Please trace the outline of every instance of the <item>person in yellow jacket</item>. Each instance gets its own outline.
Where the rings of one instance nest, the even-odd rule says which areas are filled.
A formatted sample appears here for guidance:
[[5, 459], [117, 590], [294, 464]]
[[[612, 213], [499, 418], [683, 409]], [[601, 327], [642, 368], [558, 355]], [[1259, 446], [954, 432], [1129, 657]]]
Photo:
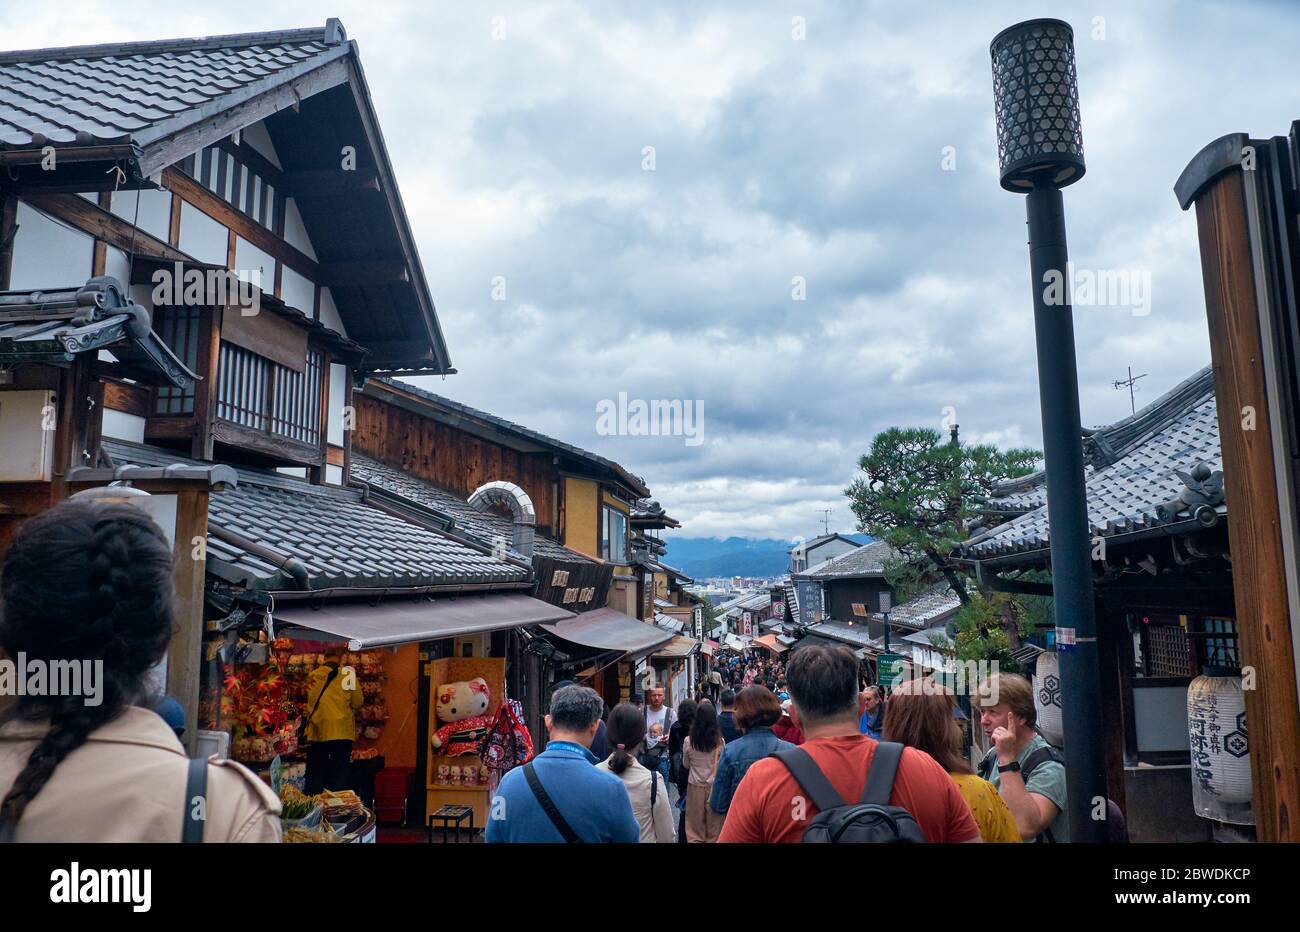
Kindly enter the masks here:
[[308, 742], [305, 787], [307, 795], [319, 794], [323, 789], [342, 790], [349, 788], [351, 752], [356, 733], [354, 713], [364, 705], [364, 696], [354, 670], [341, 664], [342, 648], [335, 648], [327, 652], [325, 664], [313, 670], [308, 678], [306, 713], [308, 717], [306, 736]]

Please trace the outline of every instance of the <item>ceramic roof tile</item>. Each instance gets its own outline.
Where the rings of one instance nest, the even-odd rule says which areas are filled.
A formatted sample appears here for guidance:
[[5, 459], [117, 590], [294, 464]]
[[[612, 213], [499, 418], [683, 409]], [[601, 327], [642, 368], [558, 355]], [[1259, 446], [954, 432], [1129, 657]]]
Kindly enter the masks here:
[[[480, 551], [467, 544], [364, 503], [358, 490], [316, 486], [261, 470], [239, 469], [239, 487], [209, 498], [209, 523], [302, 562], [307, 567], [311, 589], [338, 587], [413, 587], [456, 582], [511, 583], [529, 581], [529, 569]], [[226, 564], [224, 576], [244, 574], [250, 588], [277, 590], [296, 588], [287, 572], [255, 554], [212, 535], [208, 539], [209, 553]], [[102, 445], [117, 464], [163, 465], [189, 461], [166, 450], [107, 440]]]
[[[1210, 490], [1209, 505], [1222, 515], [1227, 512], [1221, 496], [1212, 493], [1222, 488], [1222, 459], [1212, 371], [1207, 367], [1134, 415], [1108, 427], [1089, 431], [1085, 444], [1094, 463], [1085, 470], [1090, 535], [1107, 537], [1191, 519], [1192, 508], [1181, 501], [1170, 507], [1188, 488], [1184, 477], [1190, 477], [1203, 490]], [[973, 537], [964, 548], [968, 556], [980, 559], [1049, 548], [1050, 538], [1044, 487], [1027, 480], [992, 498], [986, 503], [996, 510], [1002, 502], [1040, 503], [1014, 519]], [[1202, 482], [1191, 475], [1198, 466], [1210, 475]]]
[[122, 43], [0, 53], [0, 119], [5, 125], [0, 134], [0, 146], [29, 149], [45, 143], [125, 143], [168, 122], [197, 115], [198, 108], [251, 87], [259, 82], [288, 80], [318, 59], [323, 63], [344, 41], [341, 31], [328, 26], [321, 28], [157, 42]]
[[[353, 477], [385, 491], [453, 518], [456, 528], [492, 547], [500, 539], [508, 545], [512, 538], [513, 526], [509, 519], [479, 510], [463, 499], [432, 484], [404, 473], [398, 468], [353, 451], [351, 467]], [[534, 554], [568, 562], [591, 562], [588, 557], [564, 547], [552, 539], [537, 533], [534, 538]]]

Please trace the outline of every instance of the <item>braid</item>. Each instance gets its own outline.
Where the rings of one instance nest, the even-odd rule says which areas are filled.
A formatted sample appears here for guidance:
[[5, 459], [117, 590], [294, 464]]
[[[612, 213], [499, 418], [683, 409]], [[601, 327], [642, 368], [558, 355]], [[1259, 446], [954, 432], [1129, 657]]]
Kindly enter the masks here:
[[52, 715], [50, 729], [33, 750], [26, 763], [0, 804], [0, 842], [12, 842], [15, 828], [28, 804], [47, 783], [59, 763], [84, 743], [91, 732], [119, 712], [120, 708], [111, 705], [107, 702], [95, 707], [86, 706], [76, 699], [74, 708], [63, 714]]
[[10, 716], [29, 721], [49, 720], [49, 728], [0, 802], [0, 841], [10, 841], [27, 806], [51, 778], [58, 765], [86, 741], [92, 732], [116, 716], [143, 691], [144, 674], [163, 657], [173, 625], [172, 553], [161, 530], [138, 508], [122, 504], [108, 505], [72, 499], [28, 521], [10, 543], [0, 575], [0, 647], [11, 657], [21, 652], [38, 661], [88, 661], [102, 664], [102, 702], [92, 707], [81, 695], [22, 696]]

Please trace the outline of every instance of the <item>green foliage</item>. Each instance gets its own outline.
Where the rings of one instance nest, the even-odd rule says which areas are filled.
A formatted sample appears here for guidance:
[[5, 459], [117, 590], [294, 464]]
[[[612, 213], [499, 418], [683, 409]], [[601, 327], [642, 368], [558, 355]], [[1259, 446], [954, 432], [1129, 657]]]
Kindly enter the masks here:
[[901, 555], [895, 566], [886, 566], [886, 580], [910, 590], [937, 568], [962, 595], [965, 587], [949, 557], [965, 536], [964, 521], [977, 513], [977, 501], [988, 496], [999, 481], [1028, 474], [1036, 465], [1042, 454], [1029, 448], [1000, 451], [992, 445], [970, 445], [943, 439], [938, 431], [926, 428], [891, 428], [878, 434], [858, 464], [862, 474], [844, 491], [861, 529], [887, 543]]
[[1003, 672], [1021, 672], [1021, 667], [1012, 657], [1010, 631], [1015, 629], [1022, 637], [1033, 633], [1027, 621], [1027, 610], [1020, 600], [1005, 593], [988, 593], [974, 592], [953, 618], [956, 629], [955, 647], [957, 660], [996, 660]]

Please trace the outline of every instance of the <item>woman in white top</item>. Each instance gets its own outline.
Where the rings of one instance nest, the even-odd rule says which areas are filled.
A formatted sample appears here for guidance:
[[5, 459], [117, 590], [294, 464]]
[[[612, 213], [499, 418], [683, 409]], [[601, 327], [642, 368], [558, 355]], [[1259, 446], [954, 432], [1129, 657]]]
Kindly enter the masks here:
[[645, 718], [638, 708], [628, 703], [620, 703], [610, 712], [606, 725], [607, 738], [613, 750], [609, 757], [596, 765], [615, 774], [624, 782], [634, 814], [640, 829], [640, 842], [645, 843], [671, 843], [675, 841], [674, 819], [668, 796], [668, 788], [658, 773], [647, 769], [637, 761], [635, 753], [645, 738]]

